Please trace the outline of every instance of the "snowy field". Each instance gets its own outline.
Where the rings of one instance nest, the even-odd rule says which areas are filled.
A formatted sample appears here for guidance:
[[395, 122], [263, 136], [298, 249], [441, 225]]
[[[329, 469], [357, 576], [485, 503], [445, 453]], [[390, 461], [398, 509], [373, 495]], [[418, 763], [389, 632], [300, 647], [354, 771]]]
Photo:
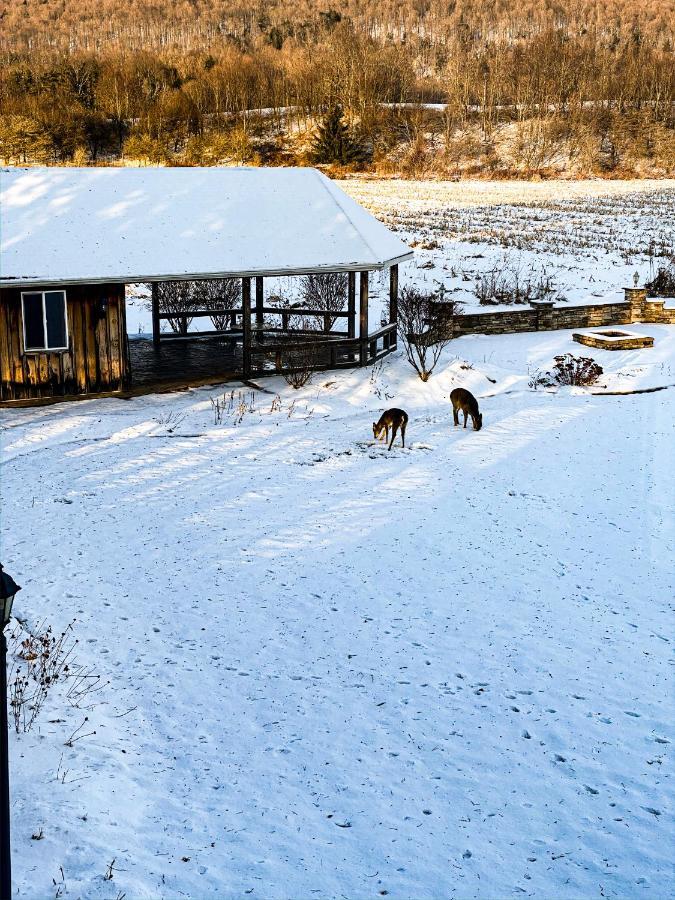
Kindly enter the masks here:
[[[576, 304], [610, 302], [623, 299], [622, 287], [632, 285], [634, 272], [638, 272], [641, 284], [651, 279], [675, 248], [672, 223], [675, 219], [675, 184], [674, 180], [514, 182], [463, 181], [458, 182], [361, 179], [338, 181], [339, 186], [397, 233], [415, 250], [415, 260], [401, 268], [401, 284], [413, 283], [425, 290], [436, 290], [443, 284], [448, 296], [462, 302], [464, 312], [487, 311], [507, 307], [480, 306], [474, 290], [479, 277], [494, 267], [509, 274], [518, 273], [521, 285], [549, 277], [561, 302]], [[150, 334], [151, 324], [147, 290], [131, 287], [127, 318], [129, 334]], [[388, 274], [371, 276], [371, 319], [376, 323], [388, 293]], [[299, 279], [266, 279], [266, 291], [297, 299]], [[193, 321], [192, 330], [210, 329], [208, 319]]]
[[621, 288], [632, 284], [634, 271], [640, 275], [640, 285], [651, 279], [666, 256], [675, 253], [673, 225], [675, 218], [675, 181], [486, 182], [478, 181], [445, 182], [355, 179], [339, 182], [342, 188], [390, 227], [397, 229], [401, 238], [416, 249], [415, 263], [405, 267], [405, 278], [430, 291], [443, 285], [450, 296], [464, 304], [464, 312], [495, 309], [491, 306], [480, 306], [475, 295], [476, 279], [493, 268], [518, 273], [521, 284], [548, 276], [563, 302], [582, 304], [623, 299]]
[[[124, 401], [110, 399], [0, 412], [2, 463], [2, 561], [23, 587], [15, 608], [29, 630], [46, 620], [59, 631], [74, 619], [72, 674], [88, 672], [98, 689], [67, 701], [73, 678], [57, 683], [32, 731], [11, 738], [14, 873], [17, 895], [26, 898], [423, 898], [664, 898], [672, 891], [672, 645], [675, 376], [675, 328], [632, 326], [656, 337], [653, 350], [593, 353], [607, 369], [598, 394], [581, 389], [531, 391], [527, 372], [549, 366], [555, 353], [581, 351], [566, 332], [457, 339], [448, 349], [436, 374], [423, 386], [399, 353], [373, 369], [320, 376], [297, 393], [275, 378], [258, 390], [232, 384]], [[373, 443], [371, 422], [391, 404], [410, 413], [407, 449]], [[483, 431], [453, 429], [448, 393], [462, 384], [482, 399]], [[233, 392], [221, 422], [216, 425], [211, 400]], [[668, 386], [664, 391], [616, 396], [601, 393]]]

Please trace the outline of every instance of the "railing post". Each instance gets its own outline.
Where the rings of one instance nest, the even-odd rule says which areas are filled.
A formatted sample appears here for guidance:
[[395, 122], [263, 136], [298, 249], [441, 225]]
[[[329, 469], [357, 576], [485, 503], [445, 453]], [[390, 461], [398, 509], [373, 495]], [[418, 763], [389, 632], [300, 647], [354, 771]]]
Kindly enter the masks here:
[[243, 325], [243, 372], [244, 378], [249, 378], [251, 374], [251, 277], [244, 277], [242, 280], [242, 303]]
[[158, 284], [154, 281], [151, 286], [152, 294], [152, 318], [153, 344], [155, 349], [159, 349], [160, 341], [160, 330], [159, 307], [159, 297]]
[[365, 366], [368, 360], [368, 312], [369, 290], [369, 274], [367, 270], [360, 273], [359, 294], [359, 327], [360, 357], [359, 362], [360, 366]]
[[255, 280], [256, 284], [255, 301], [256, 333], [256, 340], [259, 344], [264, 339], [262, 330], [264, 323], [264, 316], [263, 311], [264, 301], [263, 278], [262, 276], [257, 276]]
[[348, 274], [348, 338], [354, 339], [356, 335], [356, 317], [355, 294], [355, 280], [356, 282], [355, 272], [351, 271]]
[[[398, 264], [395, 264], [390, 267], [390, 303], [389, 318], [390, 324], [394, 324], [397, 326], [398, 314]], [[391, 336], [389, 345], [392, 350], [395, 350], [397, 346], [397, 328]]]

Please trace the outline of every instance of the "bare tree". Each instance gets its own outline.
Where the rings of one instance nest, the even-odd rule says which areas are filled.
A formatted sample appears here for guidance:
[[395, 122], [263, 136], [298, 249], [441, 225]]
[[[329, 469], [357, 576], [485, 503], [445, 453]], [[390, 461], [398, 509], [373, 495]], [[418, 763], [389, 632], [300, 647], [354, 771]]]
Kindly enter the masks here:
[[168, 322], [173, 331], [179, 334], [187, 334], [188, 330], [193, 318], [190, 313], [196, 308], [194, 282], [186, 281], [157, 282], [157, 289], [160, 312], [169, 315]]
[[331, 330], [337, 319], [335, 313], [342, 312], [347, 297], [348, 277], [346, 273], [327, 273], [323, 274], [311, 274], [303, 277], [302, 284], [303, 301], [310, 308], [324, 311], [324, 330]]
[[455, 301], [444, 301], [442, 317], [438, 311], [438, 296], [434, 293], [425, 293], [413, 287], [403, 287], [398, 302], [398, 327], [407, 358], [423, 382], [428, 381], [439, 359], [444, 348], [452, 338], [452, 329], [445, 326], [443, 319], [455, 312]]
[[[200, 309], [216, 309], [221, 306], [225, 310], [240, 305], [241, 287], [239, 279], [212, 279], [214, 280], [161, 282], [157, 284], [160, 312], [172, 315], [167, 321], [174, 332], [181, 334], [186, 334], [194, 317], [192, 313]], [[210, 316], [215, 329], [222, 330], [226, 327], [229, 316], [224, 313]]]
[[[221, 308], [225, 310], [241, 307], [241, 279], [230, 278], [232, 279], [216, 279], [205, 281], [195, 282], [197, 295], [201, 306], [205, 309], [214, 310]], [[210, 316], [211, 322], [217, 330], [223, 330], [227, 327], [230, 317], [228, 313], [223, 312], [222, 314], [214, 314]]]

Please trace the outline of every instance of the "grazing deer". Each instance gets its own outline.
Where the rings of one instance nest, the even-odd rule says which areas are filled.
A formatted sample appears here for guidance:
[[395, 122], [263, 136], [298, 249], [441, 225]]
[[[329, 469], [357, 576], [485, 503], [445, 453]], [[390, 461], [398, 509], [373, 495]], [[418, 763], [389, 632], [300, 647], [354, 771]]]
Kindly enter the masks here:
[[405, 433], [408, 420], [408, 414], [402, 410], [395, 407], [384, 412], [377, 423], [373, 423], [373, 434], [375, 439], [379, 439], [384, 436], [385, 443], [389, 438], [389, 429], [392, 428], [392, 434], [388, 449], [390, 451], [399, 428], [400, 428], [402, 440], [402, 446], [405, 447]]
[[482, 426], [482, 415], [479, 411], [478, 403], [475, 397], [468, 390], [461, 388], [456, 388], [451, 393], [450, 397], [453, 407], [454, 426], [459, 425], [459, 411], [461, 410], [464, 414], [464, 428], [466, 428], [468, 415], [470, 415], [472, 420], [474, 430], [479, 431]]

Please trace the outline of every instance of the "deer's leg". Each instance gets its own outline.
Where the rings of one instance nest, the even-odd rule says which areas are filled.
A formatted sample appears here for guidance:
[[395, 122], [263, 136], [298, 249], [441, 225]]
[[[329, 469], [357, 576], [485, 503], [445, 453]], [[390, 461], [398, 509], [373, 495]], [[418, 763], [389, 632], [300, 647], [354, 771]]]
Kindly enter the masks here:
[[392, 427], [392, 435], [391, 440], [389, 444], [388, 450], [391, 450], [395, 437], [397, 433], [398, 427], [395, 423]]
[[458, 412], [457, 408], [453, 406], [453, 414], [454, 426], [458, 426], [459, 425], [459, 421]]
[[401, 426], [402, 445], [404, 449], [405, 447], [405, 438], [406, 424], [404, 421]]
[[466, 430], [467, 425], [467, 421], [468, 415], [467, 411], [464, 411], [464, 426], [463, 426]]

